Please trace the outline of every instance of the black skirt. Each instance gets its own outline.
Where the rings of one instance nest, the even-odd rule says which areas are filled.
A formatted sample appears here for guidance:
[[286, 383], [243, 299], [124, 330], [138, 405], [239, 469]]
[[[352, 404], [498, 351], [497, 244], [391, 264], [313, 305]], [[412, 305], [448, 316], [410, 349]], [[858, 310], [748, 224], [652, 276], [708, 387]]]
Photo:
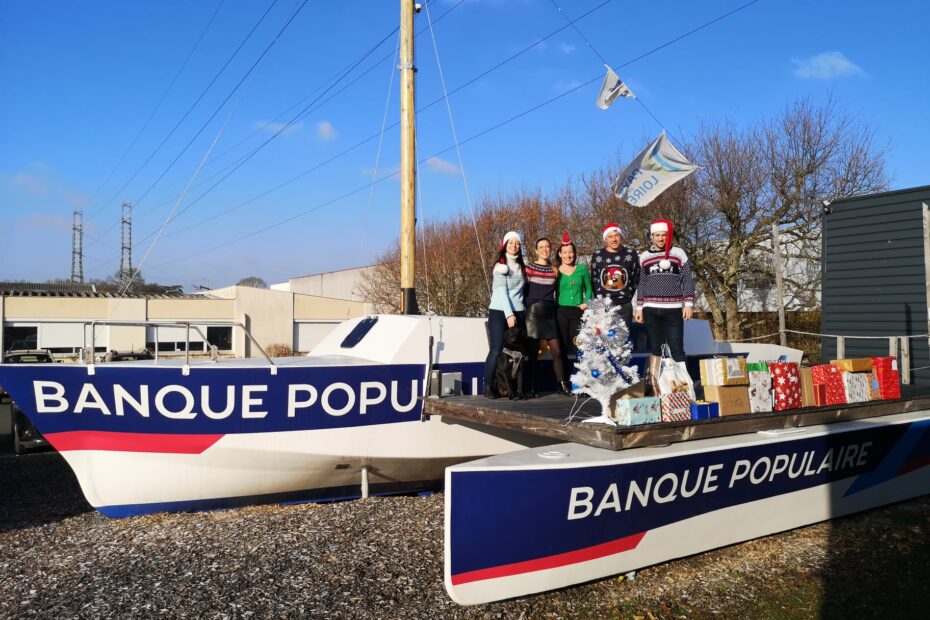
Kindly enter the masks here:
[[553, 301], [536, 301], [529, 306], [526, 310], [526, 317], [527, 335], [532, 338], [541, 339], [553, 339], [558, 337], [558, 332], [556, 322], [556, 303]]

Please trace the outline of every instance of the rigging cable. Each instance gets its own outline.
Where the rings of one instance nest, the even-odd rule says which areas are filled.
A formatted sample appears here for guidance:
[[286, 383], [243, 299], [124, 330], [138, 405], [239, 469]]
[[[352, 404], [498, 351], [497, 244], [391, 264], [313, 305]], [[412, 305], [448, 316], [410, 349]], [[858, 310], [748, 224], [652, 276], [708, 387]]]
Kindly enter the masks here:
[[468, 206], [477, 243], [488, 294], [491, 295], [491, 283], [489, 279], [487, 262], [482, 245], [482, 241], [479, 233], [473, 204], [471, 200], [468, 182], [453, 115], [444, 78], [444, 74], [438, 51], [438, 47], [430, 16], [428, 1], [425, 6], [429, 28], [434, 49], [440, 81], [448, 113], [452, 136], [454, 141], [463, 183], [466, 200]]
[[[182, 116], [169, 133], [143, 163], [137, 169], [132, 175], [104, 204], [108, 204], [126, 188], [155, 156], [190, 114], [229, 65], [245, 44], [251, 37], [273, 8], [278, 0], [272, 0], [271, 4], [262, 15], [210, 82], [203, 90], [195, 101]], [[85, 249], [91, 247], [117, 224], [114, 224], [87, 246]]]
[[[210, 28], [226, 0], [220, 0], [210, 19], [205, 26], [158, 102], [143, 125], [137, 133], [129, 146], [124, 152], [117, 163], [92, 195], [89, 204], [93, 203], [99, 193], [123, 163], [162, 106], [168, 95], [200, 45], [203, 39]], [[88, 217], [86, 221], [93, 219], [109, 203], [106, 201]], [[116, 196], [115, 195], [109, 199], [111, 200]]]
[[[214, 251], [290, 222], [367, 189], [373, 184], [378, 184], [397, 176], [396, 172], [370, 183], [356, 188], [280, 221], [218, 245], [181, 258], [168, 261], [161, 264], [169, 264]], [[459, 142], [460, 145], [466, 144], [515, 121], [589, 85], [603, 79], [603, 74], [600, 73], [587, 81], [560, 93], [541, 103], [514, 115]], [[668, 41], [618, 66], [619, 69], [628, 66], [674, 43], [700, 31], [754, 4], [760, 0], [753, 0]], [[453, 145], [429, 155], [426, 159], [443, 154], [457, 147]], [[228, 212], [224, 211], [211, 218], [214, 219]], [[366, 140], [371, 140], [379, 134], [375, 134]], [[358, 148], [359, 144], [349, 148]], [[441, 98], [431, 104], [439, 102]]]

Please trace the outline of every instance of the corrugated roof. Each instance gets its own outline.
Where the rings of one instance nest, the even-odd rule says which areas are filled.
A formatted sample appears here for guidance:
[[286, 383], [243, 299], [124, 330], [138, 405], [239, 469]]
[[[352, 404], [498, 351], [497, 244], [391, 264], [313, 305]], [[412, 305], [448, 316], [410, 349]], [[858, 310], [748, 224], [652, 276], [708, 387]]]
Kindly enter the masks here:
[[[98, 291], [94, 284], [84, 283], [46, 283], [24, 282], [0, 282], [0, 296], [11, 297], [105, 298], [166, 299], [177, 299], [182, 298], [205, 299], [204, 295], [188, 295], [184, 294], [180, 285], [168, 286], [159, 286], [160, 291], [142, 292], [129, 292], [121, 296], [117, 292], [109, 291]], [[145, 285], [152, 288], [156, 285]]]

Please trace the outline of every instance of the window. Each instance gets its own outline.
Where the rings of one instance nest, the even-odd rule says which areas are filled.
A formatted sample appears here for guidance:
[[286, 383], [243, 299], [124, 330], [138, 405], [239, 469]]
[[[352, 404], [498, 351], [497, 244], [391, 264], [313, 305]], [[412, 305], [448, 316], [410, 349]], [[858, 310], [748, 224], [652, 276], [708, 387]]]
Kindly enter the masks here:
[[208, 326], [206, 332], [208, 341], [212, 344], [216, 346], [219, 351], [228, 351], [232, 350], [232, 326], [214, 327]]
[[367, 334], [374, 326], [378, 319], [377, 317], [367, 317], [357, 324], [341, 343], [341, 348], [351, 348], [357, 345]]
[[5, 350], [13, 350], [34, 349], [38, 348], [38, 326], [4, 326], [3, 340]]

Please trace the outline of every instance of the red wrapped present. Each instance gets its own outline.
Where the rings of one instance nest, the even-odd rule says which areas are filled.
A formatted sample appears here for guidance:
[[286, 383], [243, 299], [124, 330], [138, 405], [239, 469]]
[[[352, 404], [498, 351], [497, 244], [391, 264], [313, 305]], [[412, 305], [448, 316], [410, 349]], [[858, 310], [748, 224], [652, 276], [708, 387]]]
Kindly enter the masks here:
[[661, 412], [661, 420], [664, 422], [691, 420], [691, 413], [690, 409], [691, 401], [690, 395], [686, 392], [676, 392], [678, 393], [664, 394], [660, 396]]
[[798, 364], [787, 362], [769, 362], [769, 369], [771, 376], [772, 390], [774, 398], [773, 410], [779, 411], [798, 408], [802, 407], [801, 392], [801, 387]]
[[878, 382], [881, 399], [897, 399], [901, 397], [900, 392], [900, 375], [898, 369], [896, 358], [891, 356], [886, 356], [882, 357], [872, 357], [873, 367], [873, 379], [877, 380]]
[[822, 384], [814, 384], [814, 400], [816, 406], [822, 406], [826, 405], [826, 386]]
[[846, 404], [845, 389], [840, 369], [836, 366], [831, 364], [821, 364], [823, 365], [812, 366], [811, 371], [812, 377], [815, 384], [823, 384], [826, 388], [826, 405]]

